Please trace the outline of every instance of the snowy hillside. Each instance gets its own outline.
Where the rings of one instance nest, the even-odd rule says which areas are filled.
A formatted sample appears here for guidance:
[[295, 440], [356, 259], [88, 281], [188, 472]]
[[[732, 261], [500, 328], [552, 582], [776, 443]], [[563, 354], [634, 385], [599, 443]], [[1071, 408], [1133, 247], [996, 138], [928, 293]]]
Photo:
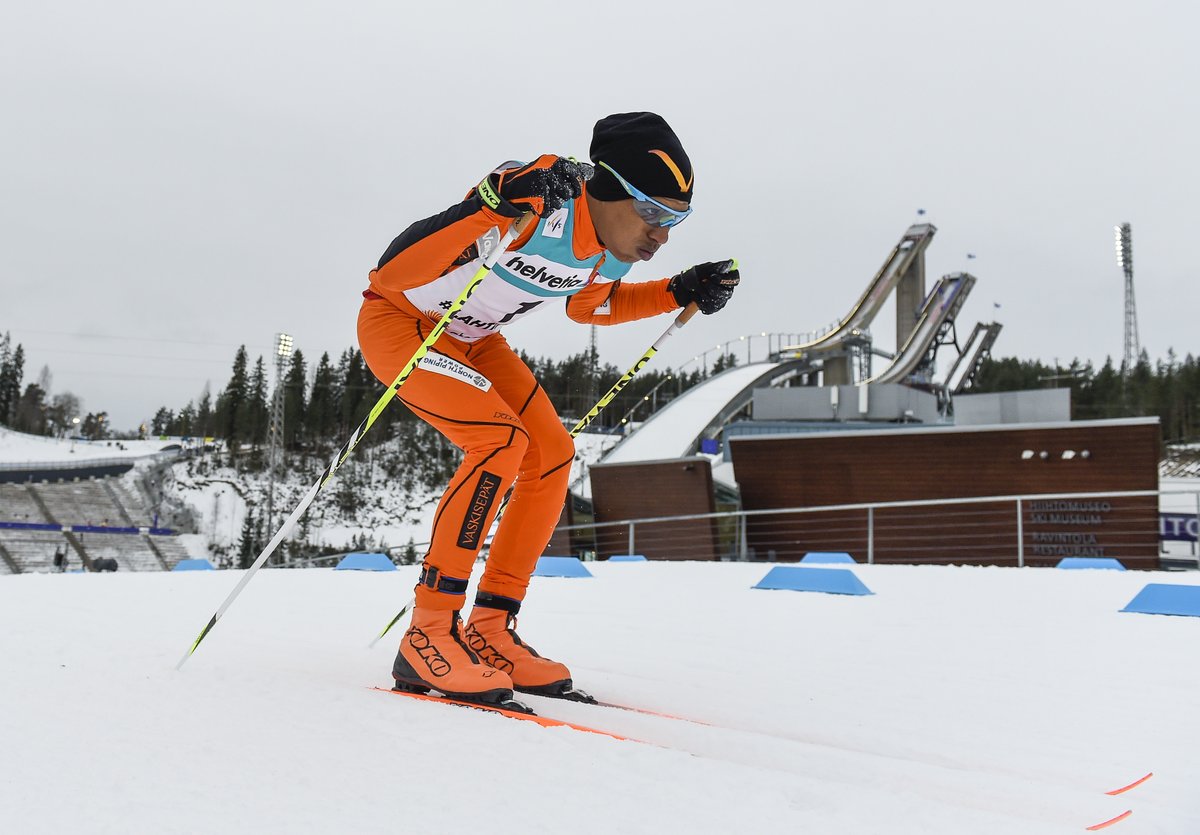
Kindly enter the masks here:
[[[373, 450], [359, 449], [320, 494], [298, 527], [297, 535], [326, 547], [352, 549], [351, 542], [357, 537], [365, 538], [372, 549], [426, 543], [443, 487], [426, 488], [389, 477], [373, 460]], [[210, 553], [234, 548], [240, 537], [248, 500], [260, 509], [266, 507], [268, 482], [264, 474], [238, 473], [228, 467], [218, 468], [199, 462], [180, 462], [173, 466], [175, 479], [168, 490], [193, 510], [204, 542], [211, 544]], [[277, 524], [281, 522], [309, 489], [319, 473], [315, 462], [306, 470], [289, 469], [277, 487], [275, 502]], [[586, 485], [587, 468], [620, 439], [608, 434], [585, 434], [576, 439], [577, 456], [572, 466], [572, 489], [578, 492]], [[351, 513], [341, 511], [339, 490], [352, 491], [357, 508]], [[205, 543], [196, 542], [197, 556]]]
[[85, 463], [99, 459], [132, 458], [147, 456], [161, 451], [173, 442], [158, 440], [102, 440], [98, 441], [63, 439], [24, 434], [0, 426], [0, 463], [16, 465], [31, 463]]
[[[1066, 835], [1133, 810], [1107, 832], [1187, 834], [1200, 831], [1200, 797], [1195, 788], [1200, 717], [1191, 707], [1200, 688], [1200, 619], [1118, 612], [1148, 582], [1196, 583], [1195, 574], [859, 565], [853, 570], [875, 594], [866, 598], [750, 589], [769, 568], [762, 564], [598, 563], [592, 579], [535, 578], [520, 630], [542, 653], [570, 662], [578, 684], [605, 699], [689, 717], [693, 722], [531, 699], [542, 712], [643, 740], [624, 742], [371, 691], [388, 683], [397, 634], [368, 650], [366, 645], [408, 597], [416, 569], [378, 574], [325, 570], [261, 571], [181, 671], [174, 666], [239, 578], [234, 571], [135, 575], [28, 575], [0, 577], [0, 733], [6, 766], [0, 797], [4, 831], [27, 833], [495, 832], [500, 833], [830, 833], [834, 835]], [[1150, 773], [1154, 777], [1120, 796], [1104, 794]]]

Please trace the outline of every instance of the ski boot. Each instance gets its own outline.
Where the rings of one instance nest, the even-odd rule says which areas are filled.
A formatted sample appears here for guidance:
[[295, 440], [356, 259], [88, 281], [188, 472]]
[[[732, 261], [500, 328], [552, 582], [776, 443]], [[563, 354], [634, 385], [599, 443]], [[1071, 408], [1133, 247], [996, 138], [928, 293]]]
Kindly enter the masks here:
[[461, 619], [458, 611], [424, 609], [419, 607], [414, 609], [410, 626], [404, 635], [392, 671], [396, 690], [424, 694], [432, 690], [459, 701], [506, 707], [513, 703], [512, 681], [507, 673], [480, 662], [479, 657], [464, 644], [461, 629]]
[[516, 634], [516, 615], [520, 607], [520, 601], [480, 591], [477, 595], [464, 636], [468, 647], [477, 654], [483, 663], [507, 674], [518, 692], [584, 702], [595, 702], [591, 696], [573, 687], [570, 670], [563, 664], [541, 656]]

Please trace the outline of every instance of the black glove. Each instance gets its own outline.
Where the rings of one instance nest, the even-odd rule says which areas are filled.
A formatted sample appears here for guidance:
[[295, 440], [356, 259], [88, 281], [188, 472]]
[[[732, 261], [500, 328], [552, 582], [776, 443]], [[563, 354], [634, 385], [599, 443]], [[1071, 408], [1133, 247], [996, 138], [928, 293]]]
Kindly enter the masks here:
[[501, 213], [517, 215], [532, 211], [542, 218], [563, 207], [568, 200], [578, 198], [582, 193], [582, 183], [593, 175], [593, 166], [550, 154], [544, 154], [534, 161], [522, 167], [491, 175], [480, 187], [480, 196], [494, 209], [499, 209], [489, 198], [488, 191], [493, 192], [514, 211]]
[[740, 281], [740, 276], [735, 259], [729, 259], [721, 262], [708, 262], [697, 265], [672, 277], [668, 283], [667, 288], [673, 295], [677, 303], [683, 308], [694, 301], [701, 313], [708, 315], [721, 310], [729, 300]]

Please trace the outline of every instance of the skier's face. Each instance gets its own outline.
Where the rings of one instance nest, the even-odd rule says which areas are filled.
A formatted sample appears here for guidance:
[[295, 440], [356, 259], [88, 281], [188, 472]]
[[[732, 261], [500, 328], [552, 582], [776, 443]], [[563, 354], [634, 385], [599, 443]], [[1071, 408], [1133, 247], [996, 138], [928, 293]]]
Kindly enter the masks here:
[[[633, 200], [599, 201], [588, 194], [588, 206], [598, 238], [619, 261], [626, 263], [650, 260], [661, 246], [667, 242], [671, 228], [647, 224], [636, 212]], [[678, 211], [685, 211], [689, 205], [684, 201], [655, 197], [658, 201]]]

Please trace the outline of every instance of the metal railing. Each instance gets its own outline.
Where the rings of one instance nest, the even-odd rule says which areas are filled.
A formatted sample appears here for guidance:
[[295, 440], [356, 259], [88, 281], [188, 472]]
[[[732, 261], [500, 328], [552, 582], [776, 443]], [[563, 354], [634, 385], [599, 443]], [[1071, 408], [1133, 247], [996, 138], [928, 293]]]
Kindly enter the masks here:
[[[1200, 518], [1200, 490], [1162, 490], [1006, 495], [961, 498], [865, 503], [664, 516], [556, 527], [555, 537], [570, 536], [572, 554], [584, 559], [639, 552], [653, 559], [713, 559], [731, 561], [795, 561], [809, 551], [844, 551], [867, 563], [972, 564], [1051, 564], [1066, 556], [1109, 556], [1124, 560], [1123, 546], [1154, 554], [1166, 564], [1160, 550], [1160, 502], [1164, 496], [1177, 497], [1176, 510], [1183, 509], [1185, 499]], [[1066, 514], [1101, 518], [1080, 520], [1105, 529], [1103, 540], [1117, 545], [1089, 544], [1092, 534], [1069, 531], [1038, 538], [1032, 528], [1048, 526], [1032, 515], [1050, 513], [1043, 505], [1056, 502], [1094, 504], [1094, 513], [1079, 508]], [[1177, 567], [1200, 568], [1200, 550], [1196, 541], [1170, 561]], [[287, 567], [314, 567], [335, 563], [344, 553], [294, 558]], [[928, 542], [942, 539], [948, 522], [956, 526], [952, 544], [928, 546]], [[1144, 506], [1131, 509], [1108, 503], [1108, 499], [1136, 499]], [[713, 544], [709, 553], [697, 556], [696, 543], [705, 540]], [[429, 543], [411, 543], [419, 556], [427, 550]], [[914, 543], [921, 556], [913, 558], [905, 543]], [[755, 547], [762, 542], [791, 546], [778, 548]], [[1073, 527], [1069, 519], [1061, 527]], [[395, 553], [398, 548], [380, 548]], [[480, 558], [486, 558], [487, 544]]]
[[[912, 501], [862, 503], [653, 517], [557, 527], [555, 536], [568, 536], [575, 555], [642, 554], [657, 559], [794, 560], [811, 551], [845, 551], [866, 562], [923, 563], [1047, 564], [1065, 556], [1124, 557], [1138, 553], [1144, 561], [1160, 554], [1158, 501], [1162, 495], [1189, 497], [1200, 516], [1200, 489], [1004, 495]], [[698, 543], [707, 543], [704, 553], [694, 553]], [[1190, 555], [1200, 568], [1194, 543]]]

